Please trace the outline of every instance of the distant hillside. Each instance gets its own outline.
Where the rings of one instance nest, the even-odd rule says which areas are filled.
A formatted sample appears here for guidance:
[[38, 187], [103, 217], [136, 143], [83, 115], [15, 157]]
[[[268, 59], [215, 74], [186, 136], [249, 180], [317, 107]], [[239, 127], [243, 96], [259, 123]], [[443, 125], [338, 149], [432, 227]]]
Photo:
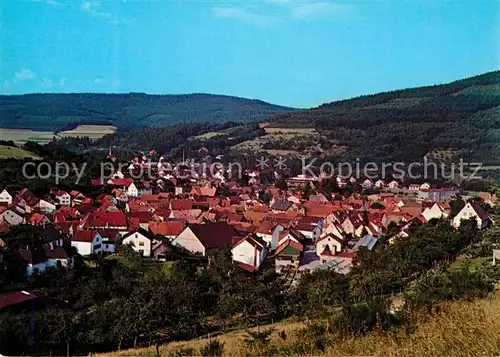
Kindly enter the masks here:
[[204, 94], [174, 95], [149, 95], [140, 93], [120, 94], [35, 94], [4, 96], [0, 96], [0, 128], [16, 128], [37, 130], [54, 131], [75, 127], [79, 124], [104, 124], [116, 126], [120, 129], [130, 129], [162, 126], [173, 123], [182, 122], [223, 122], [230, 121], [243, 122], [263, 120], [274, 114], [281, 112], [287, 112], [294, 109], [274, 105], [261, 101], [228, 96]]
[[462, 156], [465, 161], [500, 162], [500, 70], [442, 85], [400, 90], [329, 103], [314, 109], [278, 114], [273, 120], [271, 127], [314, 127], [330, 141], [342, 147], [346, 147], [345, 156], [349, 158], [360, 157], [361, 159], [390, 161], [405, 160], [420, 160], [425, 154], [444, 152], [455, 159]]

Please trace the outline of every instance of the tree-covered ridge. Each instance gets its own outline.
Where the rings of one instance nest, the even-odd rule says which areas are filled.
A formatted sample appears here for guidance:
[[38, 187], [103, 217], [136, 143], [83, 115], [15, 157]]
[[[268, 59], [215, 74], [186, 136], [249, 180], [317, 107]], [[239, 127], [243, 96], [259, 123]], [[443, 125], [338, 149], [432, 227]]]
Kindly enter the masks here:
[[497, 162], [500, 155], [500, 70], [454, 82], [448, 84], [393, 91], [324, 104], [314, 109], [278, 114], [271, 125], [276, 126], [314, 127], [326, 135], [328, 139], [349, 147], [345, 154], [351, 158], [358, 157], [372, 160], [376, 159], [385, 161], [398, 160], [418, 160], [431, 151], [437, 149], [452, 149], [456, 156], [469, 160], [485, 162]]
[[273, 105], [262, 101], [221, 95], [203, 94], [169, 95], [152, 95], [140, 93], [118, 94], [102, 94], [81, 93], [77, 94], [28, 94], [24, 95], [0, 96], [0, 128], [17, 128], [39, 130], [59, 130], [68, 125], [100, 123], [105, 123], [117, 126], [121, 129], [130, 129], [162, 126], [173, 123], [182, 122], [215, 122], [236, 121], [243, 122], [263, 120], [276, 113], [293, 110], [292, 108]]

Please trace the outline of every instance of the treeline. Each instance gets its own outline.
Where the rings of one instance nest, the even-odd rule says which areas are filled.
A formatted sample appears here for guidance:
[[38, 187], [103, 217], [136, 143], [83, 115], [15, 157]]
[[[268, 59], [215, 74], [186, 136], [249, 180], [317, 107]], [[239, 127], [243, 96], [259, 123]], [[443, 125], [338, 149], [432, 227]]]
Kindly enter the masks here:
[[69, 94], [35, 94], [0, 96], [0, 116], [2, 120], [2, 128], [22, 128], [45, 131], [49, 130], [56, 131], [71, 123], [77, 122], [84, 124], [101, 121], [115, 125], [119, 128], [128, 129], [134, 129], [163, 126], [174, 123], [193, 122], [206, 122], [219, 123], [228, 121], [249, 122], [267, 119], [273, 114], [294, 109], [270, 104], [262, 101], [221, 95], [199, 94], [177, 95], [150, 95], [142, 93], [114, 94], [82, 93], [73, 93]]

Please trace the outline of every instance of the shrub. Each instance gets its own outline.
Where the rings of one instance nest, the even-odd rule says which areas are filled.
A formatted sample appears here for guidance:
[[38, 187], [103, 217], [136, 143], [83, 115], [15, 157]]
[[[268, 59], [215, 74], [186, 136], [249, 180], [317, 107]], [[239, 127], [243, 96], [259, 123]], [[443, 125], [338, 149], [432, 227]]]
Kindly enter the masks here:
[[214, 357], [221, 356], [223, 352], [224, 344], [225, 343], [220, 342], [217, 340], [210, 340], [206, 345], [201, 348], [200, 349], [200, 355], [208, 357]]

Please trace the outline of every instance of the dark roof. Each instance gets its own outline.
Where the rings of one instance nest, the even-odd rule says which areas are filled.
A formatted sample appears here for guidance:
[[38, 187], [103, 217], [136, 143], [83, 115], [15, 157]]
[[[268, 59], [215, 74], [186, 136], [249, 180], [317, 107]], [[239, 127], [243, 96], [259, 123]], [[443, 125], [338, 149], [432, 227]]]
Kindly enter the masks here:
[[155, 235], [151, 232], [139, 227], [129, 232], [122, 236], [122, 240], [123, 240], [136, 233], [138, 233], [151, 240], [155, 239]]
[[292, 202], [286, 200], [280, 199], [278, 200], [276, 200], [272, 206], [271, 209], [275, 210], [286, 211], [292, 206]]
[[14, 305], [25, 302], [27, 301], [36, 299], [37, 297], [36, 295], [23, 291], [14, 291], [12, 292], [7, 293], [3, 294], [0, 294], [0, 309], [1, 309]]
[[471, 203], [471, 205], [474, 210], [479, 217], [482, 221], [488, 220], [490, 217], [488, 213], [479, 205], [475, 203]]
[[223, 246], [228, 246], [232, 244], [232, 238], [236, 235], [232, 227], [226, 223], [222, 222], [214, 222], [216, 223], [194, 224], [188, 226], [206, 249], [217, 248]]

